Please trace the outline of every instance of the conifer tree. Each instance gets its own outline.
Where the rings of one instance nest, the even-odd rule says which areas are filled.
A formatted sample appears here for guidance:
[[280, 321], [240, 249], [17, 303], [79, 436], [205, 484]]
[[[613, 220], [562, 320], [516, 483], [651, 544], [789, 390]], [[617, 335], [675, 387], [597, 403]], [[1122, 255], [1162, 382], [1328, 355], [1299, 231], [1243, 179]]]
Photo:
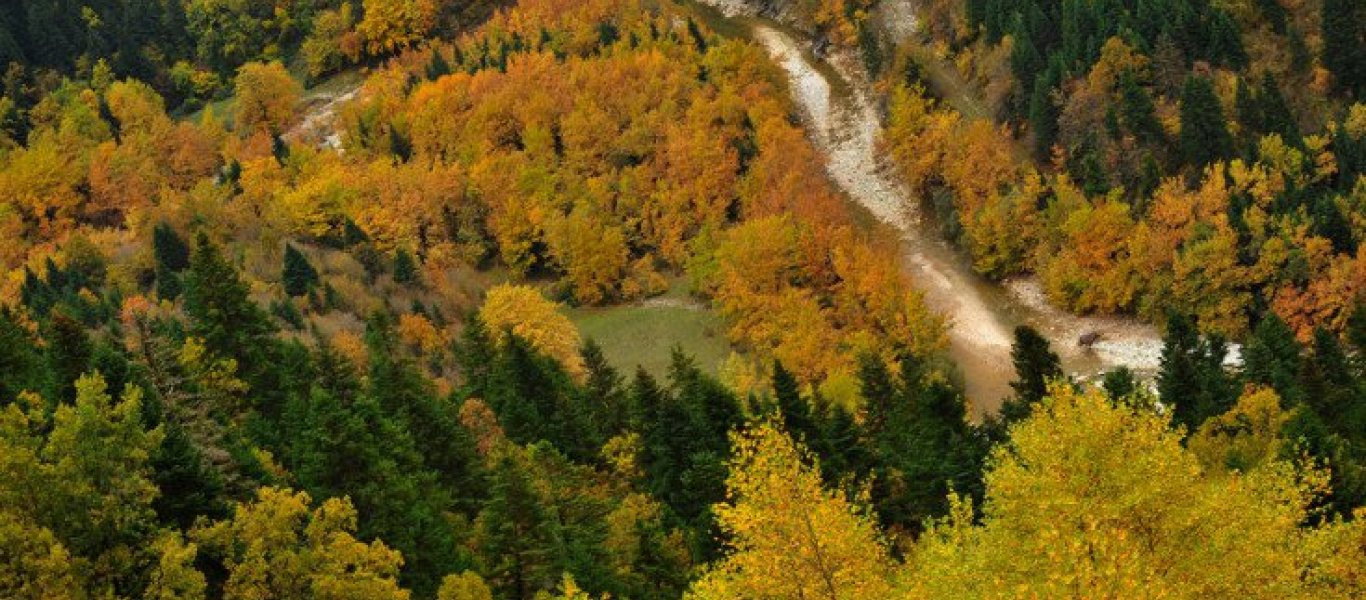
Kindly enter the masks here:
[[1336, 88], [1357, 95], [1359, 100], [1366, 92], [1366, 26], [1363, 22], [1363, 9], [1360, 2], [1355, 0], [1324, 0], [1322, 4], [1321, 22], [1323, 45], [1322, 57], [1324, 66], [1334, 74]]
[[165, 437], [152, 458], [153, 473], [152, 479], [160, 491], [152, 505], [160, 521], [186, 530], [200, 517], [215, 519], [226, 516], [227, 504], [223, 495], [225, 486], [221, 474], [208, 464], [203, 452], [193, 441], [182, 426], [169, 421], [163, 425]]
[[1302, 146], [1302, 141], [1299, 126], [1272, 74], [1268, 70], [1263, 77], [1260, 93], [1258, 97], [1262, 116], [1262, 121], [1267, 132], [1280, 134], [1286, 143], [1295, 146]]
[[1240, 142], [1245, 152], [1250, 152], [1255, 149], [1261, 133], [1265, 130], [1262, 107], [1254, 92], [1245, 79], [1240, 76], [1237, 80], [1235, 95], [1235, 114], [1240, 125]]
[[171, 272], [176, 272], [189, 268], [190, 250], [187, 244], [169, 224], [163, 222], [158, 224], [153, 230], [153, 242], [154, 254], [158, 267]]
[[426, 68], [426, 77], [430, 80], [435, 80], [452, 72], [451, 66], [445, 57], [443, 52], [438, 48], [433, 48], [432, 53], [432, 57]]
[[489, 500], [475, 522], [475, 534], [488, 583], [500, 598], [531, 598], [538, 591], [551, 588], [564, 571], [564, 557], [558, 554], [563, 545], [555, 543], [559, 536], [554, 516], [545, 513], [544, 500], [533, 485], [532, 476], [511, 451], [503, 451], [490, 467]]
[[600, 345], [590, 337], [585, 343], [581, 353], [587, 375], [584, 387], [592, 412], [592, 419], [604, 440], [622, 432], [627, 426], [627, 402], [623, 387], [624, 379], [607, 360]]
[[1180, 147], [1188, 165], [1201, 168], [1212, 162], [1229, 157], [1232, 151], [1232, 141], [1226, 125], [1223, 110], [1212, 84], [1207, 78], [1193, 76], [1187, 79], [1182, 95], [1180, 116], [1181, 124]]
[[1148, 91], [1141, 87], [1131, 72], [1125, 72], [1121, 77], [1121, 108], [1126, 128], [1141, 142], [1152, 143], [1160, 142], [1164, 136], [1162, 127], [1156, 116], [1153, 101]]
[[1289, 405], [1293, 406], [1303, 398], [1298, 379], [1301, 369], [1301, 347], [1288, 325], [1275, 312], [1269, 312], [1254, 329], [1253, 335], [1243, 349], [1243, 375], [1250, 382], [1270, 387]]
[[815, 445], [819, 443], [819, 432], [815, 426], [810, 405], [801, 395], [799, 385], [794, 376], [784, 368], [780, 361], [774, 361], [772, 384], [777, 412], [785, 431], [789, 432], [799, 441], [808, 445]]
[[37, 344], [30, 333], [20, 325], [13, 310], [7, 307], [0, 307], [0, 407], [16, 399], [19, 393], [26, 390], [40, 392], [45, 371], [42, 357]]
[[1058, 109], [1052, 97], [1053, 89], [1053, 83], [1048, 74], [1052, 72], [1051, 69], [1036, 78], [1030, 98], [1028, 115], [1033, 136], [1033, 145], [1035, 157], [1040, 160], [1047, 160], [1052, 151], [1057, 135], [1057, 129]]
[[75, 382], [89, 369], [94, 349], [92, 342], [83, 325], [70, 316], [64, 310], [58, 309], [52, 312], [46, 330], [46, 367], [49, 378], [49, 390], [47, 396], [52, 409], [59, 404], [72, 402], [75, 398]]
[[410, 286], [420, 283], [417, 265], [412, 255], [404, 248], [400, 248], [396, 254], [393, 269], [393, 278], [395, 282], [401, 285]]
[[1170, 408], [1174, 423], [1185, 427], [1188, 433], [1196, 430], [1207, 418], [1224, 413], [1234, 405], [1237, 395], [1237, 388], [1222, 366], [1228, 350], [1226, 343], [1217, 336], [1202, 337], [1198, 331], [1194, 317], [1177, 313], [1169, 315], [1157, 385], [1161, 402]]
[[209, 349], [219, 356], [234, 358], [238, 363], [239, 370], [258, 393], [282, 392], [279, 381], [269, 385], [257, 385], [265, 382], [260, 377], [270, 375], [266, 357], [271, 349], [268, 337], [276, 331], [265, 312], [249, 298], [249, 287], [240, 278], [235, 268], [224, 259], [217, 248], [204, 233], [200, 233], [185, 279], [185, 308], [190, 318], [190, 334], [204, 339]]
[[1052, 350], [1049, 341], [1027, 324], [1015, 328], [1011, 356], [1017, 378], [1010, 384], [1015, 393], [1014, 397], [1003, 405], [1001, 411], [1002, 419], [1008, 424], [1029, 415], [1033, 404], [1041, 400], [1047, 393], [1049, 384], [1052, 380], [1062, 377], [1063, 373], [1059, 356]]
[[282, 280], [286, 294], [293, 297], [306, 295], [318, 284], [319, 277], [317, 272], [305, 256], [292, 245], [286, 243], [282, 273]]

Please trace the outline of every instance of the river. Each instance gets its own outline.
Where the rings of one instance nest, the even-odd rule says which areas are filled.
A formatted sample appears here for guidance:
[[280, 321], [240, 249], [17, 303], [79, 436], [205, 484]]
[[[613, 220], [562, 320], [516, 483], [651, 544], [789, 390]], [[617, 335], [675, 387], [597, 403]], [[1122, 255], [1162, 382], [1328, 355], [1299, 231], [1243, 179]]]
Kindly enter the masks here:
[[[988, 281], [973, 270], [967, 257], [939, 234], [937, 226], [919, 208], [920, 204], [887, 170], [876, 149], [882, 122], [874, 91], [853, 55], [846, 53], [817, 58], [799, 34], [759, 15], [742, 0], [698, 0], [694, 5], [709, 23], [726, 35], [743, 35], [765, 48], [771, 59], [788, 73], [792, 99], [801, 114], [809, 139], [827, 157], [826, 172], [847, 197], [882, 223], [900, 233], [904, 255], [903, 264], [913, 284], [931, 308], [949, 320], [950, 355], [959, 366], [975, 416], [995, 410], [1009, 393], [1013, 370], [1010, 355], [1013, 328], [1020, 324], [1030, 324], [1048, 338], [1063, 360], [1065, 370], [1076, 378], [1090, 378], [1124, 364], [1141, 374], [1151, 374], [1158, 368], [1161, 348], [1160, 331], [1133, 318], [1074, 315], [1050, 306], [1035, 279], [1021, 278], [1002, 283]], [[889, 0], [884, 7], [884, 24], [893, 35], [910, 35], [914, 28], [909, 0]], [[1101, 336], [1089, 349], [1079, 346], [1078, 339], [1089, 332]]]

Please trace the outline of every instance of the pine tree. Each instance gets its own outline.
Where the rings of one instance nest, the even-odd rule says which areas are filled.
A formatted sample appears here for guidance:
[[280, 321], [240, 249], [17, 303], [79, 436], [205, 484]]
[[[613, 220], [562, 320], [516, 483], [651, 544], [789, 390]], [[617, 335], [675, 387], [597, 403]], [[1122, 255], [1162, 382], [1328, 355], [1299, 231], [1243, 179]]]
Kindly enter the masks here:
[[[209, 349], [218, 355], [237, 359], [240, 372], [252, 377], [261, 374], [256, 371], [265, 366], [264, 352], [268, 344], [267, 337], [275, 332], [265, 312], [249, 298], [249, 287], [240, 279], [235, 268], [222, 257], [216, 246], [202, 232], [198, 237], [185, 280], [185, 308], [190, 318], [190, 333], [204, 339]], [[254, 389], [261, 390], [262, 386], [253, 385]]]
[[393, 278], [396, 283], [407, 286], [417, 285], [419, 282], [419, 277], [417, 265], [411, 254], [404, 248], [400, 248], [396, 254], [393, 269]]
[[1202, 77], [1189, 77], [1186, 82], [1182, 95], [1180, 147], [1188, 165], [1201, 168], [1213, 162], [1229, 157], [1232, 152], [1232, 141], [1226, 125], [1223, 110], [1210, 80]]
[[817, 445], [819, 433], [813, 420], [810, 404], [801, 396], [799, 385], [794, 376], [783, 367], [780, 361], [774, 361], [772, 384], [778, 415], [784, 428], [799, 441], [808, 445]]
[[1264, 74], [1258, 99], [1264, 125], [1267, 132], [1280, 134], [1286, 143], [1295, 146], [1299, 146], [1303, 144], [1298, 124], [1272, 74], [1268, 71]]
[[1126, 366], [1121, 366], [1105, 373], [1101, 387], [1111, 399], [1117, 401], [1129, 398], [1141, 389], [1140, 384], [1134, 372]]
[[464, 395], [468, 397], [486, 397], [490, 386], [490, 378], [497, 350], [486, 325], [476, 312], [471, 311], [466, 317], [464, 327], [454, 349], [454, 358], [465, 387]]
[[549, 587], [564, 573], [564, 557], [558, 552], [563, 544], [556, 543], [559, 537], [554, 515], [546, 514], [545, 501], [537, 492], [527, 468], [519, 463], [518, 458], [509, 452], [497, 457], [491, 468], [489, 487], [490, 497], [475, 523], [475, 535], [487, 580], [501, 598], [531, 598], [536, 592]]
[[[416, 448], [424, 464], [433, 471], [447, 489], [457, 490], [463, 496], [458, 499], [462, 508], [472, 509], [481, 496], [480, 473], [472, 436], [457, 420], [458, 409], [451, 399], [439, 395], [417, 365], [402, 353], [391, 319], [383, 313], [375, 313], [368, 319], [365, 339], [369, 356], [365, 393], [376, 400], [398, 427], [420, 443]], [[338, 364], [338, 360], [320, 357], [318, 361], [323, 371], [350, 368]]]
[[1137, 80], [1131, 72], [1125, 72], [1121, 77], [1121, 109], [1125, 126], [1140, 142], [1151, 143], [1158, 143], [1162, 141], [1164, 134], [1161, 124], [1156, 117], [1154, 105], [1150, 94], [1138, 84]]
[[563, 397], [569, 384], [568, 379], [552, 360], [540, 354], [525, 339], [509, 334], [500, 346], [490, 374], [489, 387], [484, 398], [497, 415], [509, 439], [515, 443], [528, 444], [543, 440], [550, 441], [563, 449], [562, 444], [567, 441], [560, 436], [560, 426], [564, 416], [561, 410], [565, 403]]
[[1240, 125], [1240, 142], [1246, 152], [1251, 152], [1255, 149], [1261, 133], [1266, 130], [1263, 120], [1263, 110], [1255, 94], [1244, 78], [1240, 77], [1237, 80], [1235, 95], [1235, 114]]
[[1052, 96], [1053, 86], [1048, 74], [1044, 73], [1039, 75], [1035, 80], [1029, 104], [1029, 118], [1031, 130], [1033, 134], [1033, 147], [1036, 158], [1040, 160], [1049, 160], [1058, 132], [1058, 109]]
[[627, 426], [627, 402], [623, 386], [624, 379], [607, 360], [600, 345], [590, 337], [585, 343], [581, 353], [587, 374], [584, 390], [593, 409], [592, 421], [597, 424], [601, 435], [605, 438], [610, 438], [625, 430]]
[[860, 371], [863, 389], [875, 395], [864, 398], [869, 410], [874, 410], [869, 398], [881, 396], [876, 412], [879, 427], [865, 429], [862, 442], [871, 474], [871, 500], [883, 522], [899, 529], [918, 531], [926, 518], [941, 516], [948, 510], [947, 500], [950, 488], [974, 496], [980, 494], [979, 466], [987, 447], [966, 420], [966, 404], [961, 392], [945, 383], [919, 360], [907, 359], [900, 362], [900, 377], [893, 378], [875, 357], [866, 357]]
[[38, 346], [30, 333], [19, 323], [13, 310], [7, 307], [0, 307], [0, 407], [15, 400], [21, 391], [38, 391], [42, 390], [42, 381], [46, 373], [44, 362]]
[[1361, 392], [1351, 372], [1347, 357], [1336, 335], [1319, 326], [1314, 332], [1312, 351], [1304, 362], [1303, 377], [1304, 397], [1312, 409], [1329, 420], [1330, 428], [1342, 434], [1360, 438], [1366, 438], [1360, 430], [1347, 426], [1349, 417], [1356, 416], [1353, 409]]
[[1017, 379], [1010, 384], [1015, 393], [1015, 397], [1002, 406], [1002, 416], [1008, 422], [1016, 421], [1028, 415], [1033, 404], [1041, 400], [1047, 393], [1048, 383], [1063, 376], [1060, 359], [1052, 349], [1048, 340], [1031, 327], [1022, 324], [1015, 329], [1011, 355]]
[[426, 68], [426, 76], [428, 80], [436, 80], [452, 72], [450, 65], [447, 61], [442, 51], [438, 48], [433, 48], [432, 53], [432, 57]]
[[1207, 54], [1214, 62], [1238, 69], [1245, 68], [1249, 59], [1242, 43], [1238, 27], [1229, 14], [1222, 10], [1214, 10], [1211, 14], [1208, 26], [1209, 43]]
[[1366, 94], [1366, 26], [1363, 22], [1363, 9], [1359, 0], [1324, 0], [1322, 6], [1321, 21], [1323, 45], [1322, 57], [1324, 66], [1334, 74], [1336, 87], [1341, 90], [1355, 94], [1359, 99]]
[[203, 452], [193, 441], [182, 427], [172, 422], [166, 422], [163, 426], [165, 437], [152, 458], [153, 475], [152, 479], [160, 492], [152, 505], [160, 521], [186, 530], [200, 517], [216, 519], [226, 516], [228, 506], [223, 496], [224, 484], [221, 474], [208, 464]]
[[184, 285], [180, 275], [173, 271], [164, 268], [158, 265], [156, 269], [156, 290], [157, 296], [161, 299], [169, 301], [175, 301], [184, 292]]
[[169, 272], [177, 272], [188, 268], [190, 263], [190, 249], [186, 243], [171, 226], [163, 222], [158, 224], [153, 230], [153, 244], [154, 254], [158, 267]]
[[1224, 413], [1234, 405], [1239, 392], [1222, 365], [1227, 355], [1227, 344], [1217, 336], [1200, 337], [1193, 317], [1176, 313], [1169, 315], [1157, 385], [1161, 402], [1170, 408], [1174, 423], [1184, 427], [1188, 433], [1196, 430], [1207, 418]]
[[888, 421], [897, 401], [896, 389], [891, 375], [883, 361], [875, 354], [867, 353], [859, 356], [858, 373], [860, 384], [860, 392], [864, 405], [864, 427], [869, 436], [877, 436], [888, 427]]
[[319, 275], [307, 258], [292, 245], [286, 243], [282, 273], [282, 280], [286, 294], [292, 297], [305, 296], [319, 283]]
[[46, 395], [51, 409], [55, 410], [56, 405], [75, 401], [75, 382], [89, 370], [93, 351], [93, 345], [83, 325], [60, 309], [52, 311], [45, 333], [46, 349], [46, 368], [49, 378], [49, 390]]
[[1243, 375], [1250, 382], [1271, 387], [1288, 406], [1293, 406], [1303, 399], [1298, 380], [1301, 368], [1301, 346], [1296, 340], [1294, 333], [1284, 321], [1273, 312], [1269, 312], [1254, 329], [1252, 337], [1243, 349]]

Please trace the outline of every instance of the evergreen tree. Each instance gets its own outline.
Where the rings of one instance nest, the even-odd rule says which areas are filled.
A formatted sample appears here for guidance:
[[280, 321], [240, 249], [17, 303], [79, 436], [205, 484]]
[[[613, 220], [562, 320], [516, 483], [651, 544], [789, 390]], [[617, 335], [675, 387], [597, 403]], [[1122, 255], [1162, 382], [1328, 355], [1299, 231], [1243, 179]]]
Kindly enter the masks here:
[[1182, 95], [1180, 116], [1181, 122], [1180, 147], [1188, 165], [1201, 168], [1213, 162], [1229, 157], [1232, 151], [1232, 141], [1226, 125], [1222, 107], [1209, 79], [1201, 77], [1189, 77], [1186, 82]]
[[810, 405], [801, 395], [799, 385], [794, 376], [783, 367], [780, 361], [774, 361], [772, 384], [777, 411], [784, 429], [800, 442], [809, 446], [818, 445], [819, 432], [813, 419]]
[[1168, 319], [1157, 385], [1161, 402], [1170, 408], [1174, 423], [1184, 427], [1188, 433], [1194, 431], [1209, 417], [1222, 414], [1232, 407], [1236, 399], [1238, 390], [1222, 366], [1227, 353], [1227, 346], [1221, 338], [1214, 336], [1203, 338], [1199, 335], [1194, 317], [1173, 312]]
[[490, 379], [494, 362], [497, 355], [497, 349], [487, 327], [475, 311], [466, 316], [464, 327], [459, 338], [454, 345], [453, 355], [465, 387], [462, 394], [468, 397], [486, 397], [491, 384]]
[[1186, 426], [1189, 431], [1200, 424], [1194, 420], [1191, 402], [1198, 396], [1200, 387], [1198, 363], [1196, 359], [1200, 343], [1194, 320], [1189, 316], [1173, 313], [1168, 318], [1161, 357], [1157, 388], [1161, 401], [1173, 409], [1175, 421]]
[[1058, 132], [1057, 120], [1059, 111], [1052, 97], [1053, 89], [1052, 82], [1046, 73], [1038, 76], [1034, 83], [1029, 105], [1029, 118], [1031, 130], [1033, 134], [1034, 153], [1037, 159], [1046, 161], [1050, 157]]
[[292, 297], [307, 295], [319, 282], [319, 275], [307, 258], [292, 245], [287, 243], [285, 247], [285, 251], [282, 272], [282, 280], [286, 294]]
[[1241, 126], [1240, 141], [1246, 152], [1250, 153], [1255, 151], [1261, 134], [1265, 129], [1262, 106], [1253, 91], [1244, 78], [1240, 77], [1237, 80], [1235, 95], [1235, 114]]
[[1247, 67], [1248, 56], [1243, 46], [1237, 25], [1226, 11], [1215, 9], [1211, 14], [1208, 26], [1209, 46], [1207, 50], [1207, 56], [1217, 63], [1239, 69]]
[[1271, 387], [1288, 406], [1296, 405], [1303, 397], [1298, 380], [1301, 369], [1300, 362], [1301, 348], [1289, 326], [1274, 312], [1268, 312], [1254, 330], [1253, 335], [1243, 349], [1243, 375], [1249, 382]]
[[899, 377], [892, 377], [877, 358], [869, 356], [862, 360], [861, 383], [864, 390], [883, 397], [876, 403], [880, 427], [865, 430], [863, 439], [871, 472], [871, 499], [884, 525], [918, 532], [926, 518], [941, 516], [948, 511], [947, 497], [950, 489], [973, 496], [980, 496], [981, 484], [978, 475], [987, 446], [966, 419], [966, 404], [962, 394], [928, 371], [920, 360], [908, 359], [901, 361]]
[[420, 283], [417, 264], [411, 254], [405, 248], [399, 248], [396, 254], [393, 269], [393, 278], [395, 282], [401, 285], [409, 286], [416, 285]]
[[623, 387], [624, 379], [608, 362], [600, 345], [590, 337], [585, 343], [581, 353], [587, 374], [584, 389], [591, 411], [591, 421], [597, 425], [603, 441], [624, 431], [627, 426], [627, 399]]
[[153, 244], [154, 254], [158, 268], [171, 272], [182, 271], [190, 266], [190, 249], [186, 243], [171, 226], [164, 222], [158, 224], [153, 230]]
[[1132, 370], [1125, 366], [1121, 366], [1105, 373], [1101, 387], [1112, 400], [1120, 400], [1130, 398], [1141, 389], [1141, 384]]
[[440, 49], [434, 48], [432, 51], [432, 56], [426, 68], [426, 76], [428, 80], [435, 80], [446, 75], [450, 74], [452, 70], [443, 53]]
[[546, 514], [545, 501], [533, 486], [532, 476], [511, 452], [506, 452], [496, 458], [490, 469], [489, 498], [475, 523], [475, 535], [487, 580], [500, 598], [531, 598], [539, 591], [551, 589], [565, 571], [564, 558], [559, 551], [563, 546], [558, 542], [560, 535], [554, 515]]
[[1323, 0], [1321, 18], [1323, 49], [1322, 57], [1324, 66], [1334, 74], [1337, 88], [1354, 94], [1359, 98], [1366, 96], [1366, 26], [1363, 22], [1363, 9], [1359, 0]]
[[178, 273], [164, 268], [159, 265], [156, 269], [156, 292], [158, 297], [163, 300], [174, 301], [183, 293], [184, 287], [183, 281]]
[[1344, 435], [1366, 440], [1366, 435], [1361, 430], [1348, 425], [1359, 417], [1361, 390], [1351, 371], [1347, 357], [1336, 335], [1320, 326], [1314, 330], [1312, 349], [1303, 365], [1303, 379], [1304, 397], [1313, 410], [1330, 421], [1330, 428]]
[[1286, 143], [1295, 146], [1299, 146], [1303, 144], [1297, 122], [1272, 74], [1268, 71], [1264, 75], [1259, 96], [1260, 111], [1262, 115], [1262, 121], [1267, 132], [1280, 134]]
[[[482, 496], [481, 474], [470, 433], [458, 422], [456, 405], [449, 399], [438, 395], [432, 384], [413, 361], [405, 356], [400, 348], [392, 322], [384, 313], [376, 313], [367, 320], [366, 339], [369, 369], [365, 394], [375, 399], [400, 430], [412, 436], [423, 464], [433, 472], [443, 486], [462, 495], [456, 500], [461, 508], [471, 511]], [[318, 361], [322, 377], [327, 377], [329, 372], [350, 368], [335, 357], [320, 355]]]
[[19, 323], [13, 310], [7, 307], [0, 307], [0, 407], [5, 406], [16, 399], [20, 392], [42, 390], [43, 379], [46, 372], [44, 358], [31, 334]]
[[[638, 369], [632, 385], [630, 397], [631, 429], [641, 436], [640, 466], [645, 474], [645, 488], [668, 507], [678, 519], [705, 535], [692, 541], [694, 555], [706, 555], [714, 550], [714, 544], [704, 532], [711, 526], [709, 512], [711, 506], [723, 498], [725, 473], [724, 462], [729, 453], [727, 434], [729, 427], [715, 431], [709, 424], [702, 407], [695, 403], [699, 395], [691, 393], [687, 401], [663, 388], [644, 369]], [[676, 368], [674, 377], [687, 377], [692, 374]], [[681, 387], [675, 378], [674, 387]]]
[[509, 440], [521, 444], [528, 444], [543, 440], [559, 445], [571, 441], [561, 436], [561, 427], [564, 422], [563, 408], [566, 404], [565, 396], [570, 385], [567, 375], [553, 360], [539, 353], [525, 340], [509, 333], [499, 347], [490, 376], [490, 382], [484, 399], [498, 416]]
[[871, 353], [864, 353], [858, 359], [858, 374], [860, 385], [860, 395], [864, 403], [864, 427], [867, 435], [874, 438], [888, 428], [890, 416], [894, 410], [897, 399], [896, 389], [889, 370], [879, 357]]
[[232, 358], [238, 362], [238, 370], [258, 395], [258, 400], [265, 401], [260, 396], [277, 396], [285, 391], [283, 382], [277, 379], [287, 373], [277, 369], [281, 365], [269, 358], [273, 346], [269, 337], [276, 331], [265, 312], [249, 298], [249, 287], [239, 277], [236, 269], [222, 257], [216, 246], [201, 232], [185, 278], [185, 307], [190, 319], [190, 334], [204, 339], [208, 348], [219, 356]]
[[[359, 533], [366, 539], [381, 539], [404, 555], [403, 583], [429, 594], [435, 590], [440, 578], [456, 561], [453, 536], [444, 514], [453, 507], [447, 489], [419, 451], [416, 436], [423, 432], [413, 428], [412, 423], [384, 408], [371, 389], [364, 389], [350, 365], [325, 348], [318, 352], [319, 373], [309, 391], [291, 400], [286, 461], [302, 487], [316, 498], [349, 496], [363, 516]], [[395, 385], [394, 377], [385, 377], [379, 386]], [[440, 440], [423, 439], [423, 447], [440, 444]]]
[[1049, 341], [1027, 324], [1015, 328], [1011, 354], [1016, 376], [1016, 380], [1010, 383], [1015, 395], [1002, 406], [1001, 415], [1007, 424], [1028, 416], [1032, 409], [1032, 405], [1043, 399], [1047, 392], [1047, 386], [1051, 381], [1062, 377], [1063, 373], [1059, 356], [1052, 350]]
[[223, 496], [225, 487], [222, 475], [209, 464], [203, 452], [180, 425], [167, 420], [163, 425], [165, 436], [152, 458], [153, 480], [159, 492], [152, 506], [161, 522], [187, 530], [200, 517], [216, 519], [226, 516], [228, 506]]
[[75, 399], [75, 382], [88, 371], [93, 353], [93, 345], [83, 325], [60, 309], [52, 312], [46, 328], [46, 368], [49, 378], [49, 388], [46, 396], [52, 411], [59, 404], [69, 403]]
[[1132, 73], [1126, 71], [1121, 77], [1121, 110], [1126, 128], [1141, 142], [1150, 143], [1157, 143], [1163, 141], [1164, 133], [1162, 127], [1156, 116], [1153, 101], [1148, 91], [1141, 87]]

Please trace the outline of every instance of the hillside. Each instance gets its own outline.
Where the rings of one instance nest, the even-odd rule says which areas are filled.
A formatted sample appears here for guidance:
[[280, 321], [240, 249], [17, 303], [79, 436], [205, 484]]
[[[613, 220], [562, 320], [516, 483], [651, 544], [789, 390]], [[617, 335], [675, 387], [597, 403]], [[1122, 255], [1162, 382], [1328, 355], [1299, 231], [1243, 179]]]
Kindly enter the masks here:
[[0, 61], [9, 64], [0, 99], [0, 582], [0, 598], [30, 599], [847, 600], [898, 598], [1359, 598], [1366, 586], [1366, 220], [1366, 130], [1359, 7], [1350, 3], [1213, 0], [759, 0], [271, 0], [25, 0], [0, 7]]

